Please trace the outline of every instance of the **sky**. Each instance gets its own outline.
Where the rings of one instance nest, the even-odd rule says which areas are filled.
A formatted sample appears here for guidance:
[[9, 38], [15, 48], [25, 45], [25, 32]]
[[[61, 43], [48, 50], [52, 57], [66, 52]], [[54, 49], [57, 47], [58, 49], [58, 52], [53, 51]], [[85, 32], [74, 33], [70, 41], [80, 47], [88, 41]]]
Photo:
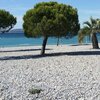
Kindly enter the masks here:
[[79, 21], [81, 25], [81, 27], [83, 26], [83, 22], [89, 20], [89, 19], [92, 15], [93, 18], [100, 18], [100, 0], [0, 0], [0, 9], [6, 9], [4, 10], [8, 11], [16, 17], [17, 17], [17, 23], [14, 28], [22, 28], [23, 20], [23, 16], [26, 12], [28, 10], [34, 7], [35, 4], [39, 2], [43, 2], [54, 1], [58, 1], [56, 2], [67, 4], [73, 6], [75, 8], [77, 8], [79, 17]]

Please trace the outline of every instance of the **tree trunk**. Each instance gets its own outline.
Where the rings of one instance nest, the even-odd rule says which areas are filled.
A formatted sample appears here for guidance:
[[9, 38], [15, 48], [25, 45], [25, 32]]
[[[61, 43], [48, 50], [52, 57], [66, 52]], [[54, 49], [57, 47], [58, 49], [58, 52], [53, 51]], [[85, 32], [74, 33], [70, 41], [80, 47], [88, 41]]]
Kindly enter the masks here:
[[93, 49], [98, 49], [99, 48], [98, 41], [96, 34], [97, 33], [93, 33], [92, 36], [92, 43]]
[[49, 37], [45, 36], [43, 42], [41, 51], [41, 55], [44, 55], [45, 54], [45, 50], [48, 38]]
[[58, 36], [57, 43], [57, 47], [59, 44], [59, 38]]

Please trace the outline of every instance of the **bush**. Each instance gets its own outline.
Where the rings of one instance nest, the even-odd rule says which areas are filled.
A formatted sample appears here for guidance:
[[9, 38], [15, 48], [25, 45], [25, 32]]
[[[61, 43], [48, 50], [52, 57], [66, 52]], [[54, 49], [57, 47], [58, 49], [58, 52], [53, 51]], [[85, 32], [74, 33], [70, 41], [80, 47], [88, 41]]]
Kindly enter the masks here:
[[39, 94], [42, 90], [43, 89], [39, 89], [31, 88], [33, 89], [29, 89], [29, 93], [32, 94]]

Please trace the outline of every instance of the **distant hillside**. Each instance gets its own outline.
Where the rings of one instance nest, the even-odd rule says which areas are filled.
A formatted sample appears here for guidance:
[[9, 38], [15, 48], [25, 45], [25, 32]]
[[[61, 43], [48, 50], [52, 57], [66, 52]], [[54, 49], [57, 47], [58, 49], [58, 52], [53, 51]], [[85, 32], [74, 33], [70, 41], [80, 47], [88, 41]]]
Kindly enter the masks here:
[[23, 29], [11, 29], [13, 30], [9, 31], [9, 33], [23, 33]]
[[[13, 29], [8, 32], [9, 33], [24, 33], [23, 29]], [[0, 31], [0, 33], [1, 33], [1, 32]]]
[[4, 33], [0, 34], [0, 38], [16, 38], [14, 37], [19, 38], [24, 37], [24, 33], [22, 29], [12, 29], [10, 32], [6, 33]]

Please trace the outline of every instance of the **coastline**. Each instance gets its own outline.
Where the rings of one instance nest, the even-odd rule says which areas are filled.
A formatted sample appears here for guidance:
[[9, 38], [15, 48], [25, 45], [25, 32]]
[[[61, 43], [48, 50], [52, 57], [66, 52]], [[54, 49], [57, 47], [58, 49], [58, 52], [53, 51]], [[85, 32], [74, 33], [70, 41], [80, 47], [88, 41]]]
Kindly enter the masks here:
[[[4, 48], [13, 47], [25, 47], [23, 46], [27, 47], [28, 45], [28, 47], [35, 46], [33, 47], [42, 46], [42, 44], [33, 45], [35, 44], [31, 45], [33, 44], [21, 44], [19, 45], [10, 45], [0, 46], [0, 48]], [[61, 43], [60, 42], [59, 46], [64, 46], [62, 45], [71, 46], [77, 46], [88, 45], [92, 45], [92, 43], [81, 43], [83, 44], [77, 43], [73, 44], [69, 44], [63, 43], [65, 44]], [[57, 44], [48, 44], [45, 46], [57, 46]], [[99, 44], [100, 44], [100, 43], [99, 42]]]
[[[68, 100], [79, 100], [80, 98], [84, 98], [87, 100], [100, 100], [100, 60], [100, 49], [92, 49], [92, 45], [81, 45], [77, 46], [63, 45], [55, 46], [57, 45], [47, 45], [46, 49], [46, 56], [40, 56], [40, 54], [41, 46], [32, 46], [12, 47], [8, 47], [0, 48], [0, 99], [10, 100], [12, 97], [12, 100], [62, 100], [66, 100], [68, 97]], [[44, 90], [39, 94], [29, 94], [28, 90], [32, 88], [38, 88]]]

